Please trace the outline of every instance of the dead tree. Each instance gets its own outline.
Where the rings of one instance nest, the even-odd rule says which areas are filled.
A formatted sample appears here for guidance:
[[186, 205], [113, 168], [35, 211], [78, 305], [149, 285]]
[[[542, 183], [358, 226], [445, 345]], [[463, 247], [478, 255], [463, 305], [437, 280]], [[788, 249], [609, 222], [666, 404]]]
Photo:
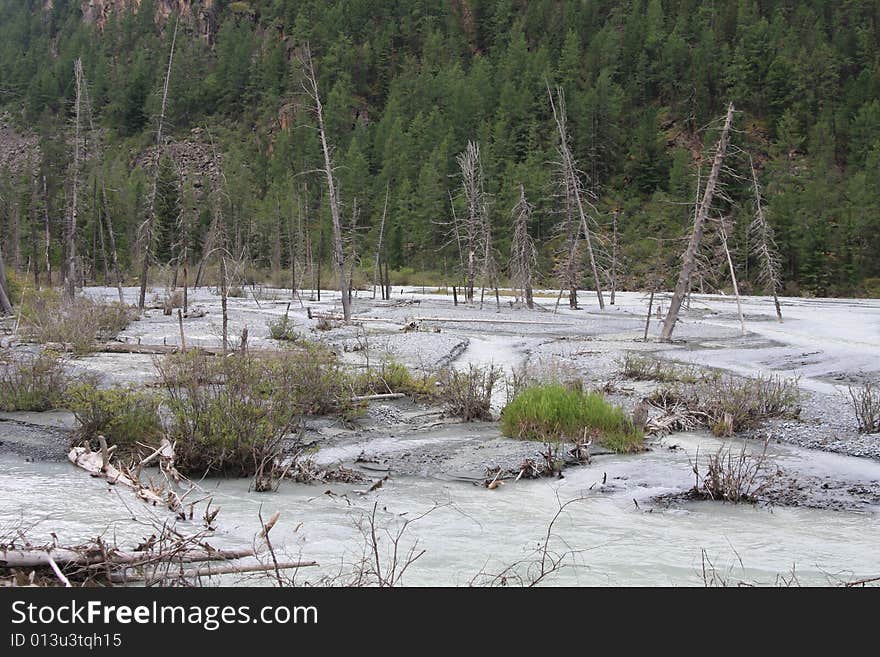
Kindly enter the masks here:
[[760, 267], [760, 283], [771, 291], [774, 301], [778, 321], [782, 323], [782, 314], [778, 294], [781, 280], [780, 273], [781, 267], [773, 229], [767, 222], [765, 217], [761, 192], [753, 162], [750, 156], [749, 160], [755, 197], [755, 215], [749, 229], [749, 233], [752, 243], [752, 254], [758, 258]]
[[12, 267], [14, 272], [20, 273], [21, 267], [21, 213], [20, 204], [17, 199], [11, 203], [10, 220], [10, 240], [12, 249], [11, 260]]
[[617, 284], [618, 252], [619, 241], [618, 238], [618, 222], [619, 210], [616, 206], [612, 213], [612, 258], [610, 272], [610, 305], [615, 305], [615, 299]]
[[[103, 212], [103, 223], [105, 223], [110, 249], [110, 253], [118, 295], [119, 303], [124, 303], [124, 298], [122, 286], [122, 280], [118, 260], [118, 254], [109, 201], [103, 169], [103, 153], [98, 133], [95, 128], [91, 102], [88, 90], [88, 84], [83, 72], [82, 77], [82, 87], [83, 101], [88, 122], [90, 143], [94, 149], [93, 157], [96, 169], [98, 174]], [[103, 247], [104, 234], [101, 230], [101, 242]], [[105, 258], [105, 269], [107, 263]]]
[[71, 202], [65, 227], [66, 259], [66, 265], [64, 275], [64, 293], [67, 300], [72, 302], [76, 291], [76, 245], [75, 241], [76, 233], [78, 205], [79, 169], [81, 153], [80, 145], [81, 133], [81, 112], [83, 76], [81, 59], [77, 59], [74, 64], [75, 82], [75, 120], [74, 159], [72, 165]]
[[8, 284], [6, 280], [5, 269], [5, 264], [2, 251], [0, 247], [0, 314], [7, 315], [12, 314], [13, 308], [7, 291], [8, 289]]
[[511, 246], [511, 278], [516, 290], [522, 292], [525, 304], [530, 309], [534, 307], [533, 294], [533, 280], [534, 270], [537, 265], [537, 251], [534, 241], [528, 231], [528, 225], [531, 219], [532, 207], [527, 201], [524, 191], [524, 186], [520, 183], [520, 198], [512, 211], [514, 222], [514, 231]]
[[40, 249], [39, 242], [37, 222], [37, 218], [39, 203], [39, 190], [37, 172], [36, 168], [31, 167], [31, 202], [29, 228], [30, 228], [31, 248], [32, 254], [31, 258], [34, 268], [33, 272], [35, 289], [40, 288], [40, 260], [39, 253]]
[[558, 310], [559, 303], [565, 290], [568, 290], [570, 309], [578, 309], [578, 289], [583, 276], [582, 263], [583, 259], [582, 253], [581, 225], [576, 215], [576, 211], [573, 205], [573, 197], [569, 190], [569, 179], [563, 176], [559, 181], [559, 197], [561, 205], [562, 220], [557, 223], [554, 229], [555, 237], [561, 240], [561, 245], [556, 251], [554, 273], [560, 288], [554, 312]]
[[491, 277], [494, 284], [495, 271], [491, 232], [479, 145], [475, 142], [469, 141], [465, 151], [459, 154], [456, 159], [461, 169], [462, 185], [467, 210], [460, 227], [456, 218], [455, 223], [456, 229], [463, 247], [462, 252], [466, 275], [466, 296], [468, 303], [472, 303], [474, 298], [474, 290], [478, 267], [485, 289], [486, 277]]
[[151, 257], [154, 227], [156, 222], [156, 206], [158, 191], [159, 174], [161, 158], [163, 150], [163, 130], [167, 104], [169, 84], [171, 74], [179, 20], [175, 23], [163, 87], [162, 100], [158, 120], [156, 138], [156, 150], [153, 165], [153, 176], [146, 218], [139, 228], [140, 236], [142, 243], [142, 255], [143, 259], [140, 280], [140, 289], [138, 303], [138, 307], [140, 311], [144, 310], [148, 274]]
[[729, 269], [734, 294], [736, 301], [738, 314], [741, 326], [741, 334], [745, 335], [746, 331], [739, 290], [734, 264], [728, 244], [727, 233], [723, 216], [719, 221], [719, 234], [721, 241], [722, 248], [724, 252]]
[[[373, 299], [375, 299], [377, 285], [381, 282], [380, 261], [382, 250], [389, 195], [390, 187], [390, 181], [386, 186], [386, 192], [378, 239], [376, 253], [374, 271], [373, 294]], [[383, 298], [384, 301], [384, 293]]]
[[703, 195], [695, 215], [693, 230], [683, 257], [682, 266], [661, 333], [660, 341], [669, 341], [675, 327], [683, 300], [687, 293], [691, 278], [696, 268], [699, 249], [714, 196], [729, 141], [730, 134], [734, 113], [734, 107], [732, 102], [728, 108], [721, 134], [716, 145], [712, 168], [705, 187]]
[[47, 279], [47, 286], [52, 287], [52, 271], [50, 254], [51, 248], [51, 236], [49, 210], [49, 199], [47, 189], [46, 176], [42, 175], [42, 192], [44, 220], [44, 255]]
[[[572, 204], [577, 210], [590, 263], [600, 309], [604, 309], [604, 301], [600, 276], [592, 243], [591, 234], [585, 210], [584, 193], [577, 164], [571, 151], [567, 129], [567, 123], [564, 93], [560, 86], [556, 88], [556, 102], [548, 84], [548, 92], [553, 113], [559, 136], [559, 144], [557, 148], [560, 159], [558, 164], [560, 177], [565, 181], [563, 187], [571, 197]], [[591, 210], [595, 211], [591, 204], [587, 203]]]
[[329, 196], [333, 233], [333, 251], [335, 264], [339, 281], [339, 288], [341, 293], [344, 321], [349, 323], [351, 316], [351, 305], [343, 237], [339, 193], [334, 177], [334, 168], [332, 162], [332, 155], [325, 128], [322, 103], [320, 97], [317, 80], [309, 44], [305, 43], [300, 59], [305, 77], [302, 86], [306, 94], [311, 98], [318, 125], [318, 129], [323, 153], [324, 168]]

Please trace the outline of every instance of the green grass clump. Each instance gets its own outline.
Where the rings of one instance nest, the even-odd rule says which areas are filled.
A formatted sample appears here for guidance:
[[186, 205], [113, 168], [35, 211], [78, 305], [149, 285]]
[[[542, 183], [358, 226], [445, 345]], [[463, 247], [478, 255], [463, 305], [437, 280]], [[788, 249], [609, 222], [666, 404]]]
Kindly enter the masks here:
[[516, 396], [503, 410], [501, 421], [502, 433], [508, 437], [549, 442], [567, 439], [576, 440], [582, 438], [586, 432], [604, 446], [616, 452], [634, 452], [642, 450], [643, 436], [623, 410], [607, 402], [600, 393], [587, 393], [556, 384], [530, 386]]
[[74, 415], [79, 425], [74, 435], [75, 444], [88, 439], [94, 448], [98, 448], [97, 435], [104, 435], [108, 444], [116, 445], [120, 454], [125, 455], [136, 453], [140, 444], [157, 447], [163, 434], [159, 413], [160, 397], [152, 393], [130, 387], [121, 387], [102, 389], [91, 383], [82, 383], [71, 386], [66, 395], [66, 405]]

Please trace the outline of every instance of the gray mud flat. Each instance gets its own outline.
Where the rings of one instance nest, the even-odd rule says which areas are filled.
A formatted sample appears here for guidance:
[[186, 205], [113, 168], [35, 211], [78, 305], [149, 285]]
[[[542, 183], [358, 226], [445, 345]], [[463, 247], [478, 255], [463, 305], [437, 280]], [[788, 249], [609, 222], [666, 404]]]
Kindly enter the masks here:
[[[480, 486], [489, 467], [510, 469], [538, 452], [542, 445], [503, 438], [495, 422], [462, 424], [409, 400], [375, 403], [350, 427], [328, 419], [310, 419], [306, 429], [317, 462], [359, 468], [372, 482], [388, 477], [381, 488], [370, 493], [369, 484], [302, 485], [285, 481], [274, 495], [249, 492], [247, 481], [208, 480], [201, 483], [223, 508], [213, 540], [220, 547], [248, 546], [259, 529], [257, 513], [283, 512], [274, 542], [285, 554], [320, 560], [322, 572], [308, 577], [334, 577], [364, 549], [358, 524], [376, 503], [383, 525], [390, 527], [438, 506], [409, 529], [406, 537], [428, 551], [406, 579], [409, 584], [468, 584], [480, 571], [489, 572], [529, 557], [561, 502], [574, 499], [554, 529], [557, 551], [573, 550], [568, 565], [549, 584], [700, 584], [704, 552], [724, 580], [771, 584], [794, 568], [800, 583], [825, 584], [880, 575], [880, 437], [860, 436], [841, 399], [847, 385], [880, 373], [880, 301], [783, 299], [784, 324], [774, 321], [772, 299], [744, 298], [748, 333], [741, 336], [732, 298], [697, 295], [682, 316], [673, 345], [642, 340], [648, 298], [637, 293], [619, 293], [616, 307], [554, 310], [554, 300], [541, 298], [542, 307], [531, 312], [509, 306], [454, 307], [450, 297], [397, 289], [391, 302], [354, 299], [355, 318], [369, 321], [319, 332], [306, 311], [338, 312], [338, 294], [290, 305], [290, 316], [304, 336], [327, 343], [355, 368], [394, 360], [429, 372], [443, 366], [495, 365], [581, 377], [588, 387], [608, 386], [613, 401], [630, 410], [655, 384], [621, 379], [619, 360], [630, 351], [745, 375], [773, 373], [797, 379], [805, 397], [800, 421], [777, 421], [727, 444], [757, 449], [769, 436], [771, 457], [782, 472], [759, 506], [687, 501], [683, 496], [694, 483], [690, 460], [718, 449], [723, 443], [706, 434], [681, 434], [650, 443], [650, 451], [636, 455], [595, 454], [591, 465], [568, 468], [561, 479], [509, 482], [492, 491]], [[141, 503], [90, 477], [62, 460], [70, 421], [57, 414], [0, 421], [0, 524], [38, 521], [32, 532], [70, 542], [109, 533], [124, 541], [140, 541], [146, 528], [130, 519]], [[259, 298], [230, 299], [230, 335], [234, 338], [247, 326], [252, 347], [275, 347], [265, 322], [284, 315], [290, 291], [264, 289]], [[152, 382], [152, 357], [97, 354], [70, 360], [74, 367], [104, 375], [106, 384]], [[219, 299], [205, 288], [190, 293], [191, 305], [207, 310], [204, 316], [183, 321], [188, 345], [217, 345], [220, 341]], [[119, 337], [124, 341], [151, 344], [178, 344], [177, 319], [153, 310]], [[497, 415], [505, 402], [504, 390], [496, 390], [492, 406]], [[420, 331], [405, 333], [400, 328], [421, 316]], [[96, 289], [89, 292], [112, 300], [116, 290]], [[653, 318], [649, 336], [656, 336], [660, 322]]]

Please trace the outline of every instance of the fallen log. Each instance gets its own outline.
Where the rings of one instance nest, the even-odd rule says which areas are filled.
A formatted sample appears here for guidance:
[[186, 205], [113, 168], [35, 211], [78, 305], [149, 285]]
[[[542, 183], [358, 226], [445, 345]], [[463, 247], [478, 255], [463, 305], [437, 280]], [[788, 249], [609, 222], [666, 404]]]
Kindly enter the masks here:
[[[309, 310], [308, 315], [309, 319], [322, 319], [343, 322], [345, 321], [342, 315], [327, 312], [313, 311]], [[390, 319], [371, 317], [352, 317], [349, 321], [349, 323], [356, 324], [366, 322], [372, 322], [398, 325], [400, 323]]]
[[[208, 566], [203, 568], [175, 573], [164, 573], [165, 578], [176, 578], [191, 579], [228, 574], [244, 574], [248, 573], [295, 569], [318, 566], [318, 562], [312, 561], [305, 562], [281, 562], [270, 564], [240, 565], [232, 564], [221, 566]], [[163, 577], [150, 577], [140, 574], [112, 573], [109, 578], [111, 583], [124, 583], [139, 582], [158, 579]]]
[[68, 454], [68, 459], [75, 465], [82, 468], [94, 476], [106, 479], [111, 485], [120, 484], [133, 490], [139, 498], [154, 505], [165, 504], [165, 500], [153, 491], [125, 474], [109, 463], [105, 463], [105, 458], [104, 454], [90, 451], [88, 445], [73, 447]]
[[252, 549], [232, 550], [191, 550], [168, 557], [144, 552], [129, 552], [112, 550], [106, 553], [98, 550], [85, 548], [81, 550], [69, 548], [57, 548], [41, 549], [33, 548], [31, 549], [18, 549], [0, 550], [0, 567], [13, 568], [31, 568], [52, 567], [52, 562], [59, 566], [73, 565], [86, 566], [105, 563], [109, 560], [110, 566], [140, 566], [154, 562], [158, 559], [170, 560], [176, 563], [188, 563], [208, 561], [225, 561], [255, 556]]
[[487, 318], [469, 318], [435, 317], [414, 317], [413, 320], [417, 322], [447, 322], [470, 323], [507, 324], [530, 325], [566, 325], [566, 322], [539, 321], [529, 320], [495, 319]]
[[407, 396], [403, 393], [383, 393], [381, 394], [366, 395], [360, 396], [352, 397], [352, 402], [383, 400], [389, 400], [405, 398]]
[[[182, 348], [178, 345], [109, 342], [94, 345], [91, 353], [109, 353], [155, 355], [163, 355], [180, 353]], [[225, 355], [221, 346], [188, 345], [186, 351], [200, 351], [211, 356]], [[44, 343], [42, 347], [59, 352], [74, 352], [74, 346], [70, 343]], [[282, 351], [278, 349], [256, 349], [248, 348], [249, 353], [278, 353]]]

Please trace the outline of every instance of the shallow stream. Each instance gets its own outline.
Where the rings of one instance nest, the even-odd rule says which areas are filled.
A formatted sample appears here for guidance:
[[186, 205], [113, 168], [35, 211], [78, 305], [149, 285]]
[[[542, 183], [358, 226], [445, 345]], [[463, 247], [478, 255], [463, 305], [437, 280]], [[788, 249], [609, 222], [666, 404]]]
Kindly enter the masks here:
[[[704, 565], [717, 581], [771, 584], [793, 570], [800, 584], [827, 584], [880, 575], [880, 514], [876, 508], [861, 512], [824, 511], [805, 508], [768, 508], [708, 502], [687, 502], [668, 507], [653, 501], [656, 496], [688, 489], [693, 479], [689, 459], [717, 448], [718, 441], [704, 434], [681, 434], [641, 456], [597, 456], [590, 466], [566, 470], [565, 479], [512, 482], [492, 491], [471, 484], [426, 478], [391, 478], [379, 491], [361, 495], [368, 485], [342, 486], [283, 484], [276, 494], [249, 493], [246, 480], [204, 481], [221, 510], [213, 543], [218, 547], [249, 547], [260, 526], [258, 517], [281, 511], [281, 518], [272, 533], [276, 547], [288, 556], [319, 560], [322, 568], [300, 572], [299, 580], [316, 581], [321, 574], [334, 575], [361, 556], [364, 542], [357, 525], [377, 502], [379, 525], [393, 534], [403, 521], [438, 507], [408, 527], [399, 545], [407, 550], [416, 540], [425, 553], [408, 571], [404, 582], [411, 585], [467, 585], [480, 571], [495, 573], [516, 561], [527, 561], [517, 572], [524, 573], [560, 504], [578, 498], [566, 508], [552, 529], [550, 547], [556, 555], [567, 551], [566, 567], [554, 573], [545, 583], [576, 585], [701, 585]], [[113, 488], [64, 462], [27, 462], [11, 454], [0, 455], [0, 529], [11, 527], [23, 514], [29, 537], [48, 541], [53, 531], [61, 543], [75, 543], [103, 533], [123, 546], [131, 546], [154, 531], [149, 524], [134, 522], [126, 504], [140, 516], [147, 507], [126, 490]], [[782, 468], [796, 466], [822, 477], [846, 474], [851, 480], [880, 481], [880, 462], [812, 452], [781, 445], [772, 447], [773, 456]], [[391, 547], [387, 536], [380, 532], [382, 546]], [[168, 517], [157, 509], [159, 520]]]

